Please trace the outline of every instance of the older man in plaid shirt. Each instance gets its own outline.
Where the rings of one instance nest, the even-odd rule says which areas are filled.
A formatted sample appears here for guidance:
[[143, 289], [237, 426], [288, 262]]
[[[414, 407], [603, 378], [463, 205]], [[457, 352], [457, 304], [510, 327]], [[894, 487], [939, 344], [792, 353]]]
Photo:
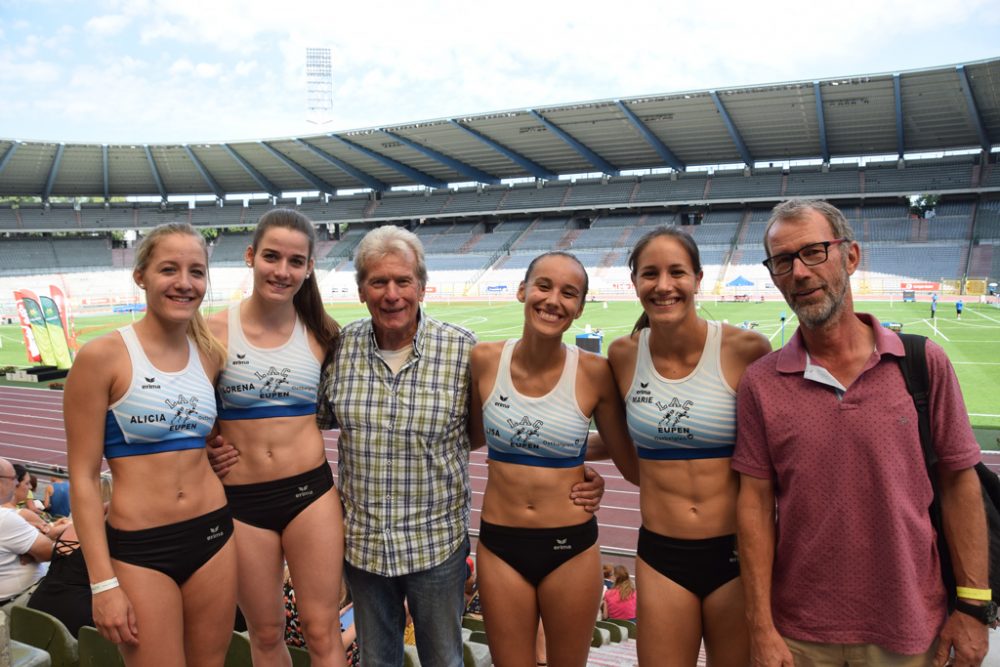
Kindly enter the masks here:
[[[369, 667], [403, 664], [404, 597], [413, 618], [418, 652], [423, 665], [460, 667], [463, 663], [461, 629], [471, 495], [468, 476], [469, 438], [467, 428], [470, 387], [469, 355], [476, 338], [465, 329], [429, 318], [420, 309], [428, 276], [422, 246], [415, 234], [395, 226], [384, 226], [367, 233], [354, 253], [359, 295], [372, 317], [345, 326], [319, 392], [317, 420], [321, 428], [339, 427], [339, 483], [345, 510], [345, 570], [354, 600], [361, 663]], [[598, 477], [573, 489], [579, 503], [596, 509], [604, 484]]]

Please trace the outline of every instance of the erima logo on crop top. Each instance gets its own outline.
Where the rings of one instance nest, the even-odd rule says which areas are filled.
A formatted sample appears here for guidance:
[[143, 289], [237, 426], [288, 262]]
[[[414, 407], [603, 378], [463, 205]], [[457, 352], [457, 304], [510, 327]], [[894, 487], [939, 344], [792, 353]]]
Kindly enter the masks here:
[[631, 402], [634, 404], [638, 403], [651, 404], [653, 403], [653, 399], [652, 392], [647, 389], [648, 383], [640, 383], [640, 389], [636, 390], [631, 397]]
[[249, 365], [251, 362], [245, 359], [247, 355], [238, 353], [236, 355], [237, 359], [231, 361], [231, 365]]
[[288, 382], [288, 374], [292, 372], [290, 368], [285, 368], [279, 371], [273, 366], [263, 373], [255, 371], [254, 375], [263, 383], [260, 388], [259, 396], [263, 399], [283, 398], [289, 396], [290, 392], [282, 389]]
[[506, 409], [510, 409], [510, 405], [507, 402], [510, 397], [499, 394], [499, 400], [494, 402], [494, 406]]
[[146, 383], [141, 385], [141, 389], [159, 389], [162, 387], [156, 383], [156, 377], [147, 377], [143, 376]]

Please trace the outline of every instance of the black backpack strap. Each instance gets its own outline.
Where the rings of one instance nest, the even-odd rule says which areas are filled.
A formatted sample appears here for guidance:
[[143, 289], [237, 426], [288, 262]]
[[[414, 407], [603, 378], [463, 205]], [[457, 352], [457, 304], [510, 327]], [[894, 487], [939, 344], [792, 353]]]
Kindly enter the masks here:
[[918, 416], [918, 427], [924, 459], [934, 487], [937, 492], [936, 475], [931, 474], [932, 468], [937, 462], [937, 456], [933, 444], [930, 422], [930, 407], [929, 403], [930, 385], [925, 346], [927, 338], [921, 335], [898, 333], [903, 344], [905, 355], [897, 359], [908, 390], [913, 400]]
[[904, 347], [905, 355], [897, 360], [917, 412], [919, 435], [927, 473], [932, 487], [934, 497], [928, 510], [931, 521], [937, 533], [937, 546], [945, 587], [948, 592], [949, 611], [953, 610], [954, 602], [955, 582], [949, 549], [944, 534], [940, 495], [939, 481], [935, 465], [938, 460], [933, 444], [930, 421], [930, 385], [925, 346], [927, 338], [919, 335], [898, 333]]

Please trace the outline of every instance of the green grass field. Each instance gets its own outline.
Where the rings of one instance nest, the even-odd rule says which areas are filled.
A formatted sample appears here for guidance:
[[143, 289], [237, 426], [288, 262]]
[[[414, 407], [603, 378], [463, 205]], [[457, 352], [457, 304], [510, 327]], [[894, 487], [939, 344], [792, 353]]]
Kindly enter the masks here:
[[[974, 426], [1000, 430], [1000, 310], [990, 305], [967, 304], [961, 321], [956, 320], [953, 306], [949, 303], [941, 303], [935, 328], [928, 319], [929, 304], [868, 301], [855, 304], [858, 310], [871, 312], [882, 320], [903, 323], [903, 331], [930, 336], [946, 350], [958, 374], [971, 420]], [[434, 301], [425, 306], [431, 316], [470, 328], [484, 341], [520, 336], [523, 305], [512, 301], [447, 303]], [[757, 322], [756, 329], [769, 338], [776, 349], [795, 331], [795, 320], [784, 302], [743, 303], [703, 301], [700, 307], [701, 315], [709, 319], [727, 320], [731, 323]], [[604, 349], [615, 338], [628, 333], [641, 311], [637, 301], [588, 303], [582, 316], [565, 337], [568, 343], [588, 325], [604, 333]], [[27, 364], [18, 326], [0, 326], [0, 366]], [[80, 317], [76, 323], [80, 341], [84, 342], [131, 320], [128, 315]], [[367, 315], [365, 307], [359, 303], [330, 305], [329, 311], [342, 324]], [[783, 311], [790, 318], [783, 334], [781, 330], [780, 318]]]

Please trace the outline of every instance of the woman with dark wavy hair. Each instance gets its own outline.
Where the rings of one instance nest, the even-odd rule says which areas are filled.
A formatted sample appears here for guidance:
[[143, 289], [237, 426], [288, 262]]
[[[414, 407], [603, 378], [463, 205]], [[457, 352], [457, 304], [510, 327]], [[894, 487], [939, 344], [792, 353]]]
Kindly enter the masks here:
[[343, 666], [346, 660], [340, 634], [338, 600], [343, 558], [343, 519], [339, 497], [326, 456], [323, 438], [315, 419], [317, 393], [322, 368], [340, 331], [323, 307], [315, 272], [316, 229], [310, 220], [295, 210], [273, 209], [260, 218], [252, 242], [245, 252], [246, 265], [253, 270], [253, 291], [246, 300], [210, 318], [209, 327], [226, 346], [226, 360], [216, 385], [220, 435], [239, 452], [239, 463], [230, 468], [223, 481], [235, 522], [239, 565], [239, 605], [246, 619], [254, 664], [291, 665], [291, 659], [284, 642], [285, 614], [283, 599], [284, 562], [297, 585], [297, 605], [308, 650], [314, 667]]

